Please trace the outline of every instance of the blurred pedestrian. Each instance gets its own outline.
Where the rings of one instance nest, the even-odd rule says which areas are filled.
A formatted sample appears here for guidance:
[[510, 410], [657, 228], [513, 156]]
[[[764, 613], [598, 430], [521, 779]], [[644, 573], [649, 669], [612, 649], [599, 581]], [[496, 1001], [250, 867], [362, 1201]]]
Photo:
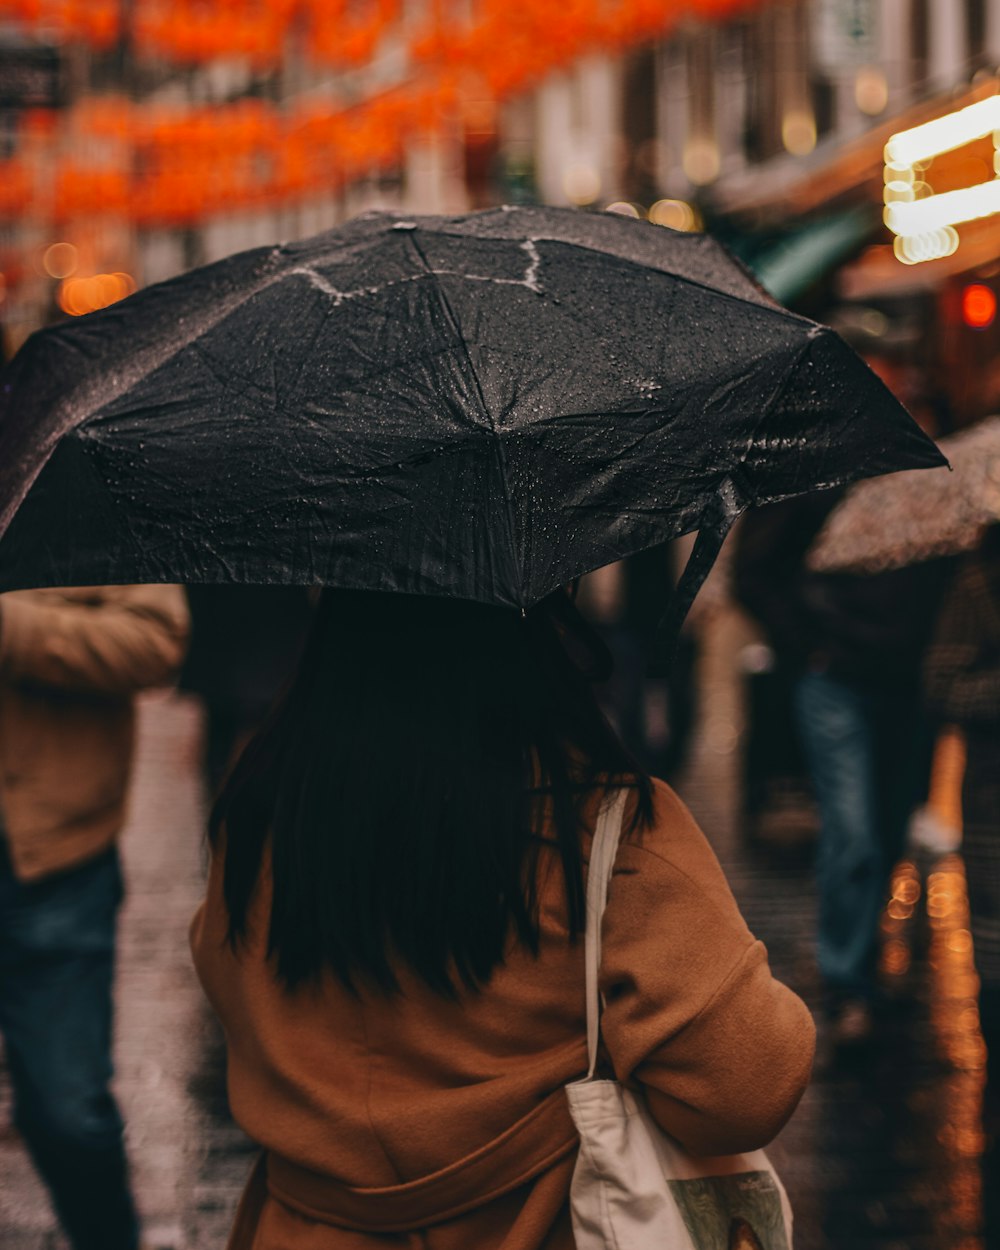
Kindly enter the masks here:
[[796, 996], [771, 978], [764, 951], [747, 930], [706, 840], [674, 793], [634, 764], [598, 709], [589, 677], [607, 664], [603, 647], [561, 591], [526, 612], [430, 598], [325, 590], [298, 674], [279, 710], [237, 763], [212, 818], [213, 860], [207, 896], [191, 930], [196, 967], [227, 1034], [232, 1111], [265, 1152], [252, 1173], [229, 1245], [234, 1250], [306, 1246], [321, 1250], [419, 1244], [430, 1250], [568, 1250], [574, 1245], [567, 1198], [578, 1142], [563, 1087], [587, 1070], [584, 952], [584, 873], [597, 812], [608, 794], [627, 789], [626, 827], [604, 917], [601, 962], [603, 1065], [644, 1088], [654, 1117], [685, 1147], [700, 1154], [728, 1153], [765, 1144], [791, 1113], [808, 1079], [814, 1036], [808, 1011]]
[[181, 689], [198, 695], [204, 703], [205, 717], [202, 764], [208, 792], [214, 797], [236, 754], [262, 722], [279, 692], [290, 678], [300, 652], [311, 613], [308, 588], [295, 586], [215, 585], [193, 585], [186, 588], [191, 616], [191, 642], [178, 684]]
[[128, 1180], [121, 1115], [111, 1092], [113, 972], [116, 917], [123, 891], [116, 839], [122, 826], [132, 749], [135, 692], [169, 682], [179, 669], [188, 625], [182, 590], [171, 586], [123, 586], [82, 589], [19, 591], [0, 596], [0, 1022], [13, 1090], [15, 1120], [74, 1250], [136, 1250], [137, 1222]]
[[892, 868], [902, 854], [910, 815], [926, 790], [931, 740], [920, 692], [920, 665], [948, 574], [948, 562], [937, 560], [872, 575], [815, 573], [804, 565], [809, 546], [843, 492], [836, 489], [750, 511], [737, 534], [736, 582], [739, 598], [763, 627], [780, 663], [792, 673], [793, 709], [820, 812], [817, 870], [819, 896], [818, 959], [833, 1043], [857, 1043], [869, 1037], [880, 995], [877, 984], [878, 924]]
[[979, 550], [965, 557], [947, 597], [924, 666], [928, 702], [944, 723], [961, 726], [966, 743], [966, 761], [962, 792], [962, 851], [966, 866], [974, 956], [980, 982], [979, 999], [980, 1020], [988, 1055], [983, 1114], [986, 1148], [983, 1191], [991, 1246], [1000, 1246], [1000, 524], [989, 527]]
[[[648, 670], [658, 626], [673, 595], [680, 568], [690, 553], [691, 543], [681, 542], [654, 546], [596, 571], [582, 580], [579, 602], [614, 655], [615, 666], [611, 677], [601, 691], [602, 704], [626, 746], [646, 772], [668, 780], [673, 780], [686, 764], [697, 711], [695, 676], [698, 646], [692, 612], [677, 640], [669, 672], [663, 677], [650, 677]], [[704, 591], [696, 602], [700, 606], [706, 597]]]

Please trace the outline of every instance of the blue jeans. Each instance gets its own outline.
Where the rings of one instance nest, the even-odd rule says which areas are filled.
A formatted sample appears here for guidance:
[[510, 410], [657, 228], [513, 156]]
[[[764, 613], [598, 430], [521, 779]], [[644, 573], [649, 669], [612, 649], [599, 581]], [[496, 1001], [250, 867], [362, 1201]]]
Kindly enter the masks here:
[[797, 681], [794, 700], [798, 726], [819, 805], [820, 827], [817, 867], [819, 902], [818, 963], [831, 1002], [850, 997], [875, 998], [879, 921], [891, 871], [903, 851], [909, 818], [926, 778], [927, 733], [916, 695], [841, 680], [822, 672], [808, 672]]
[[34, 883], [21, 883], [13, 876], [5, 846], [0, 838], [0, 1018], [14, 1095], [15, 1121], [38, 1170], [51, 1191], [53, 1203], [74, 1250], [134, 1250], [138, 1242], [137, 1221], [129, 1187], [120, 1113], [111, 1093], [113, 966], [116, 917], [123, 890], [117, 851], [108, 852], [81, 866]]

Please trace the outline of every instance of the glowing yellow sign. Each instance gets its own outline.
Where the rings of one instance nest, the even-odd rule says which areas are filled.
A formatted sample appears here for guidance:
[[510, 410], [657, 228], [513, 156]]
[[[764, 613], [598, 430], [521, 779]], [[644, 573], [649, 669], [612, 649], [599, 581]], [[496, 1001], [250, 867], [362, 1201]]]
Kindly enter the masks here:
[[[955, 225], [1000, 213], [1000, 95], [995, 95], [951, 114], [892, 136], [885, 146], [884, 224], [897, 236], [894, 248], [897, 258], [905, 264], [915, 264], [949, 255], [959, 246]], [[939, 155], [992, 135], [995, 177], [985, 182], [935, 195], [922, 176], [922, 167]]]

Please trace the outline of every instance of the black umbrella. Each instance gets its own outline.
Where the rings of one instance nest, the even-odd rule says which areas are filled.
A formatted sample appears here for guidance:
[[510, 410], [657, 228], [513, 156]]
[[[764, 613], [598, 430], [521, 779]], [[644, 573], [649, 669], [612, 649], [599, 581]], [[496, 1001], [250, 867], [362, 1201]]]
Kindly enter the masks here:
[[451, 218], [369, 215], [307, 241], [246, 252], [139, 292], [117, 305], [32, 335], [0, 380], [0, 587], [141, 582], [318, 584], [450, 596], [524, 608], [590, 569], [695, 528], [703, 533], [687, 588], [693, 590], [732, 520], [747, 506], [877, 473], [943, 463], [940, 455], [874, 375], [833, 332], [779, 307], [723, 248], [710, 239], [615, 216], [520, 207]]

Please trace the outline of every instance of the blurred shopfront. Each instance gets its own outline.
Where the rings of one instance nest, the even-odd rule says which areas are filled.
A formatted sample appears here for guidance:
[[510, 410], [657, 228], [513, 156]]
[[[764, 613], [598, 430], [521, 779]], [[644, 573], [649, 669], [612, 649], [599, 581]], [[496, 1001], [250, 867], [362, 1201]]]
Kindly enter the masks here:
[[[558, 8], [520, 0], [127, 0], [0, 0], [0, 312], [11, 348], [36, 324], [121, 296], [130, 288], [243, 247], [314, 233], [367, 208], [444, 212], [533, 200], [622, 211], [682, 229], [716, 228], [756, 264], [786, 302], [867, 304], [873, 292], [944, 289], [957, 271], [989, 283], [997, 239], [988, 222], [963, 228], [956, 256], [907, 269], [892, 254], [880, 215], [886, 137], [996, 91], [1000, 48], [1000, 0], [586, 0]], [[993, 146], [984, 140], [982, 153], [935, 160], [935, 178], [971, 176], [961, 165], [980, 158], [992, 172]], [[43, 258], [54, 243], [75, 248], [75, 267], [54, 267]], [[972, 411], [979, 400], [956, 396], [956, 412]], [[934, 332], [943, 332], [952, 304], [945, 300]]]

